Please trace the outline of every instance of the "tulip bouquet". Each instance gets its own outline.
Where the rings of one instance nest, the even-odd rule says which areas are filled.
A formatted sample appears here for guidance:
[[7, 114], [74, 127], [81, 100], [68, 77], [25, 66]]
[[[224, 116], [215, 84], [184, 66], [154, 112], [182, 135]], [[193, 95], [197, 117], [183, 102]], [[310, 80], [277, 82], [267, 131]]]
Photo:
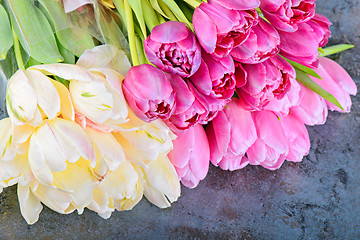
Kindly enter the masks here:
[[86, 207], [107, 219], [114, 210], [130, 210], [144, 197], [160, 208], [169, 207], [180, 195], [180, 182], [187, 187], [194, 188], [206, 177], [210, 163], [225, 170], [237, 170], [249, 165], [259, 165], [271, 170], [279, 169], [284, 161], [300, 162], [310, 149], [309, 136], [306, 127], [325, 123], [329, 109], [349, 113], [351, 106], [350, 94], [355, 95], [357, 91], [355, 83], [342, 67], [325, 56], [354, 47], [345, 44], [324, 48], [331, 34], [329, 27], [331, 23], [325, 16], [315, 13], [315, 0], [247, 0], [112, 0], [0, 0], [0, 79], [7, 84], [5, 97], [8, 117], [0, 120], [0, 189], [17, 184], [21, 214], [30, 225], [37, 221], [43, 204], [57, 212], [67, 214], [76, 210], [81, 214]]

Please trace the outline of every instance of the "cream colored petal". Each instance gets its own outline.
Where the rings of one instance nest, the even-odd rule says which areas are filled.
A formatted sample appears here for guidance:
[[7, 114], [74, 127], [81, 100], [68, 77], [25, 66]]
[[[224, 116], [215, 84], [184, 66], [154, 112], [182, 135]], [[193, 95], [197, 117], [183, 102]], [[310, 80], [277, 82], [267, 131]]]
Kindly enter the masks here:
[[106, 193], [97, 188], [95, 188], [93, 194], [93, 200], [89, 206], [87, 208], [98, 213], [102, 218], [107, 219], [110, 217], [112, 213], [115, 209], [108, 196]]
[[126, 122], [125, 119], [127, 118], [128, 112], [128, 108], [127, 103], [123, 94], [122, 87], [122, 83], [123, 77], [117, 72], [113, 70], [109, 69], [96, 69], [91, 71], [95, 73], [101, 74], [105, 77], [103, 79], [106, 83], [105, 87], [106, 86], [109, 92], [111, 92], [113, 97], [114, 103], [114, 105], [111, 117], [113, 120], [119, 119], [123, 121], [121, 123]]
[[6, 103], [7, 111], [11, 119], [13, 124], [20, 125], [24, 124], [24, 122], [32, 120], [34, 117], [35, 111], [37, 108], [37, 97], [34, 90], [31, 85], [26, 75], [22, 70], [18, 70], [10, 79], [7, 88], [6, 99]]
[[53, 188], [47, 187], [46, 186], [41, 184], [36, 184], [38, 185], [34, 187], [30, 187], [33, 193], [41, 202], [54, 211], [59, 212], [57, 213], [65, 214], [70, 213], [66, 211], [69, 207], [71, 202], [71, 199], [67, 193], [65, 193]]
[[33, 224], [38, 220], [40, 212], [41, 212], [43, 207], [40, 202], [32, 192], [30, 191], [29, 186], [24, 186], [18, 185], [17, 191], [20, 208], [22, 215], [28, 224]]
[[92, 201], [93, 195], [93, 191], [95, 187], [95, 183], [92, 176], [90, 166], [88, 161], [82, 158], [75, 163], [68, 163], [67, 169], [65, 171], [61, 172], [54, 173], [54, 184], [57, 188], [62, 190], [68, 193], [72, 200], [74, 205], [78, 210], [83, 208], [89, 205]]
[[147, 200], [154, 204], [155, 205], [160, 208], [167, 208], [171, 206], [171, 205], [167, 199], [164, 194], [158, 191], [149, 184], [145, 182], [144, 187], [144, 194]]
[[36, 70], [26, 70], [25, 73], [27, 76], [33, 89], [34, 89], [37, 99], [38, 105], [43, 111], [49, 119], [55, 118], [60, 111], [60, 97], [55, 87], [49, 78], [40, 72]]
[[108, 175], [104, 181], [99, 185], [99, 189], [107, 193], [109, 197], [119, 200], [125, 198], [131, 198], [138, 183], [139, 179], [137, 173], [129, 161], [126, 161], [120, 165], [117, 170]]
[[94, 150], [91, 141], [82, 128], [77, 124], [73, 122], [66, 120], [57, 118], [54, 122], [54, 125], [57, 131], [65, 138], [69, 141], [70, 141], [72, 145], [76, 150], [84, 159], [89, 160], [91, 161], [91, 165], [94, 167], [96, 163], [96, 160]]
[[75, 117], [74, 107], [73, 106], [70, 94], [68, 90], [64, 85], [59, 82], [52, 80], [52, 82], [54, 85], [60, 97], [61, 108], [60, 109], [60, 113], [62, 116], [62, 118], [69, 120], [74, 121]]
[[44, 154], [41, 150], [41, 147], [37, 141], [36, 137], [33, 135], [30, 139], [30, 144], [28, 154], [28, 158], [30, 167], [32, 171], [35, 176], [41, 183], [49, 185], [52, 184], [53, 180], [53, 176], [51, 171], [48, 165], [47, 164], [46, 159]]
[[73, 102], [75, 109], [79, 112], [84, 115], [89, 119], [96, 123], [102, 123], [106, 121], [111, 115], [113, 110], [113, 97], [111, 93], [107, 90], [104, 83], [100, 81], [96, 80], [89, 83], [77, 81], [71, 81], [69, 87], [70, 92]]
[[94, 130], [91, 128], [87, 128], [85, 131], [92, 141], [98, 148], [101, 154], [106, 162], [106, 164], [111, 171], [115, 171], [121, 163], [124, 163], [126, 159], [125, 160], [125, 155], [122, 147], [111, 133], [105, 133]]
[[36, 138], [36, 142], [37, 142], [41, 152], [44, 154], [45, 161], [49, 168], [53, 172], [57, 172], [64, 171], [67, 167], [67, 162], [65, 161], [76, 162], [80, 158], [80, 154], [76, 150], [70, 140], [64, 137], [62, 132], [58, 130], [55, 126], [55, 121], [67, 121], [65, 120], [55, 119], [53, 120], [45, 120], [44, 124], [38, 128], [36, 132], [32, 138]]
[[35, 128], [32, 126], [26, 124], [20, 126], [12, 125], [12, 128], [13, 142], [19, 144], [19, 143], [23, 143], [27, 141], [33, 132], [34, 132]]
[[[17, 155], [15, 158], [10, 161], [0, 161], [0, 179], [7, 182], [11, 181], [11, 185], [17, 183], [17, 179], [19, 178], [21, 174], [23, 174], [26, 169], [28, 163], [27, 162], [27, 155]], [[15, 179], [15, 182], [10, 180]]]
[[159, 203], [153, 203], [156, 205], [160, 205], [165, 206], [156, 192], [155, 194], [154, 191], [155, 190], [161, 193], [167, 197], [170, 202], [176, 201], [180, 194], [180, 185], [176, 171], [174, 167], [171, 163], [167, 156], [163, 156], [154, 161], [150, 164], [148, 168], [143, 168], [144, 175], [148, 185], [150, 186], [145, 187], [145, 197], [149, 196], [150, 198], [155, 200], [159, 200]]
[[0, 161], [9, 161], [13, 159], [16, 155], [16, 150], [13, 143], [13, 138], [11, 122], [9, 118], [5, 118], [5, 119], [0, 120]]
[[[133, 163], [140, 166], [145, 167], [151, 163], [151, 160], [149, 160], [149, 155], [145, 152], [135, 148], [121, 135], [118, 133], [112, 133], [113, 135], [123, 148], [127, 159]], [[150, 158], [153, 158], [151, 155]], [[152, 153], [153, 153], [153, 152], [149, 152]], [[154, 152], [155, 153], [156, 155], [156, 152]]]
[[29, 68], [30, 70], [35, 69], [36, 69], [42, 72], [43, 74], [48, 75], [55, 75], [67, 80], [77, 80], [81, 81], [90, 82], [94, 80], [94, 78], [90, 71], [84, 68], [77, 65], [69, 64], [65, 64], [59, 63], [57, 64], [49, 64], [39, 65], [33, 66]]
[[127, 57], [124, 52], [111, 45], [101, 45], [88, 50], [87, 50], [82, 54], [77, 62], [77, 65], [90, 69], [91, 68], [109, 68], [118, 71], [123, 76], [125, 76], [131, 67], [130, 61]]

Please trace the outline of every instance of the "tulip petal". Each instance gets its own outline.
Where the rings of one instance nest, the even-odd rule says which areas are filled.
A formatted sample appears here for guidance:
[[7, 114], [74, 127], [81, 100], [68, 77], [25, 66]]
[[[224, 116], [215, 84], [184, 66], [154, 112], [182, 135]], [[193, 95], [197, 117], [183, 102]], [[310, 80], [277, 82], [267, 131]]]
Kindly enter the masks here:
[[111, 45], [101, 45], [91, 49], [87, 49], [80, 57], [77, 62], [76, 65], [89, 69], [96, 68], [105, 68], [112, 69], [117, 71], [124, 77], [130, 69], [131, 65], [129, 60], [124, 52]]
[[40, 212], [42, 211], [43, 207], [40, 202], [31, 191], [30, 192], [29, 186], [24, 186], [18, 185], [17, 191], [21, 213], [24, 218], [28, 224], [32, 224], [36, 222], [38, 220]]
[[36, 69], [42, 72], [43, 74], [48, 75], [55, 75], [67, 80], [75, 80], [87, 82], [91, 82], [94, 81], [94, 77], [89, 70], [86, 69], [80, 66], [71, 64], [45, 64], [43, 65], [39, 65], [33, 66], [29, 68], [30, 70], [35, 69]]

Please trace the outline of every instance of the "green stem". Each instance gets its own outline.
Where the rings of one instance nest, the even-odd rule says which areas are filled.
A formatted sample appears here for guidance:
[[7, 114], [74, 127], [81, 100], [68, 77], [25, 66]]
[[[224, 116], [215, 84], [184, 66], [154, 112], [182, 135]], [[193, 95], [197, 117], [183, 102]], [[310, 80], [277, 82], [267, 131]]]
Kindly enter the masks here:
[[133, 66], [139, 65], [140, 64], [137, 51], [136, 44], [135, 34], [133, 17], [132, 12], [132, 10], [130, 4], [129, 5], [128, 0], [124, 0], [124, 7], [126, 20], [126, 24], [128, 32], [129, 43], [131, 56], [132, 60]]
[[18, 68], [23, 70], [25, 69], [23, 59], [22, 57], [20, 45], [18, 37], [15, 32], [13, 26], [12, 28], [12, 32], [14, 43], [14, 48], [15, 56], [18, 67]]

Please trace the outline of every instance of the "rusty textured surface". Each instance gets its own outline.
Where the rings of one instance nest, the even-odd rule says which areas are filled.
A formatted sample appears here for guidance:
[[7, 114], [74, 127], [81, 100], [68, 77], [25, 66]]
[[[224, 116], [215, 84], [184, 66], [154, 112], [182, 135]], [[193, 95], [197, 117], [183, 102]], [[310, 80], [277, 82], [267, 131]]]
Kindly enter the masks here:
[[[21, 216], [14, 187], [6, 189], [0, 196], [0, 239], [86, 239], [110, 239], [114, 238], [123, 239], [248, 239], [360, 239], [360, 145], [360, 96], [352, 97], [353, 105], [351, 114], [330, 113], [326, 125], [309, 128], [312, 146], [310, 154], [300, 163], [286, 163], [279, 171], [270, 171], [257, 167], [247, 167], [242, 171], [228, 172], [212, 167], [205, 181], [193, 190], [182, 188], [182, 196], [170, 209], [160, 210], [143, 199], [132, 211], [114, 213], [110, 219], [104, 220], [88, 210], [81, 216], [74, 213], [69, 216], [60, 215], [45, 208], [36, 224], [28, 226]], [[338, 54], [334, 57], [351, 75], [360, 88], [360, 2], [356, 0], [317, 0], [318, 11], [331, 19], [333, 34], [330, 44], [343, 43], [351, 43], [358, 46], [352, 51]]]

